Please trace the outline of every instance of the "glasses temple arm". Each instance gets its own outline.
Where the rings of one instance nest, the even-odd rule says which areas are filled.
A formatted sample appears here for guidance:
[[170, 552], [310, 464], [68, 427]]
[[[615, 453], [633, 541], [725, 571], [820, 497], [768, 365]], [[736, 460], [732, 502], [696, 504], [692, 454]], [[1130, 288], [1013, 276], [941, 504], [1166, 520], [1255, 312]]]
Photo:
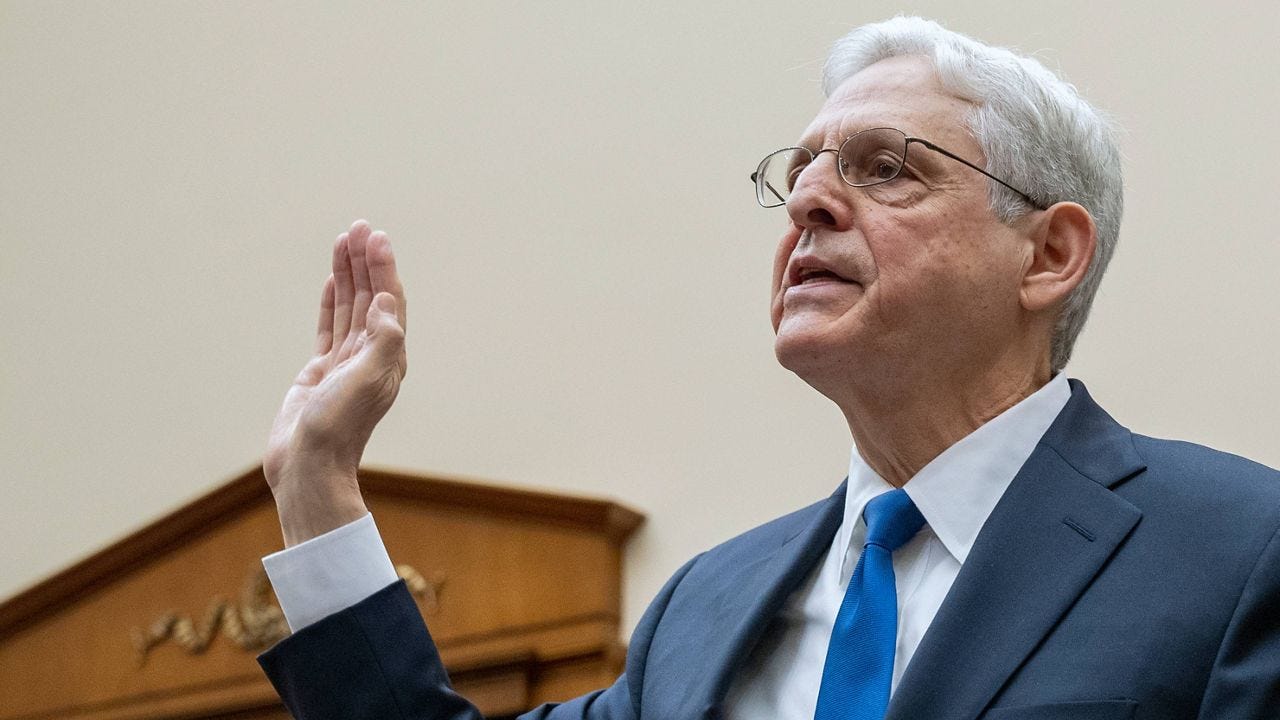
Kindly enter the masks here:
[[780, 202], [784, 204], [786, 203], [786, 199], [781, 196], [771, 184], [758, 178], [758, 173], [752, 173], [750, 178], [753, 184], [763, 184]]
[[1033, 199], [1026, 193], [995, 176], [978, 166], [953, 153], [952, 153], [937, 145], [921, 138], [908, 138], [908, 141], [918, 142], [933, 150], [961, 163], [973, 169], [987, 177], [999, 183], [1021, 197], [1038, 210], [1044, 210], [1048, 207]]

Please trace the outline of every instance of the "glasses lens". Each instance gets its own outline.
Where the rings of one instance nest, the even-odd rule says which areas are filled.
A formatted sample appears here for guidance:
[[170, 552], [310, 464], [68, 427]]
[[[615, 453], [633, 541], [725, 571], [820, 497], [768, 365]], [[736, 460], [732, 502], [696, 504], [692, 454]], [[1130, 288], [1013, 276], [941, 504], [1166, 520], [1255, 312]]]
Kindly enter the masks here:
[[840, 148], [840, 171], [846, 182], [856, 187], [873, 185], [894, 179], [899, 173], [904, 163], [907, 145], [905, 135], [898, 130], [886, 128], [878, 128], [860, 132], [850, 137]]
[[787, 148], [768, 155], [759, 165], [756, 177], [756, 187], [757, 199], [763, 207], [774, 207], [785, 204], [790, 195], [796, 179], [812, 159], [808, 151], [802, 148]]

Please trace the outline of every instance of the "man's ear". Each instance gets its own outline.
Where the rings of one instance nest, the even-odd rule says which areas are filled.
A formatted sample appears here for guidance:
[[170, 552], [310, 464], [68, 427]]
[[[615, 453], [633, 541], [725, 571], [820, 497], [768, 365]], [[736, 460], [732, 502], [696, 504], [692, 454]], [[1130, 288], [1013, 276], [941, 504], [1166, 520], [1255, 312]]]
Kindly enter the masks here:
[[1096, 242], [1096, 227], [1090, 213], [1078, 203], [1062, 202], [1053, 205], [1042, 213], [1033, 226], [1031, 237], [1033, 243], [1032, 254], [1025, 269], [1019, 295], [1020, 302], [1024, 309], [1035, 312], [1052, 307], [1064, 301], [1071, 291], [1082, 282], [1093, 258]]

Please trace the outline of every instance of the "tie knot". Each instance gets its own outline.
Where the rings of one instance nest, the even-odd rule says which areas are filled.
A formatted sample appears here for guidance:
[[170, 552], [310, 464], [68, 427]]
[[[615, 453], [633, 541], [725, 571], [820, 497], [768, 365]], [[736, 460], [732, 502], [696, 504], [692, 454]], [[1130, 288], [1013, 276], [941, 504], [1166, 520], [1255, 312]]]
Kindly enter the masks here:
[[863, 516], [867, 527], [867, 536], [866, 543], [879, 545], [891, 553], [907, 543], [925, 524], [925, 520], [906, 492], [901, 489], [896, 489], [878, 496], [869, 501], [864, 510]]

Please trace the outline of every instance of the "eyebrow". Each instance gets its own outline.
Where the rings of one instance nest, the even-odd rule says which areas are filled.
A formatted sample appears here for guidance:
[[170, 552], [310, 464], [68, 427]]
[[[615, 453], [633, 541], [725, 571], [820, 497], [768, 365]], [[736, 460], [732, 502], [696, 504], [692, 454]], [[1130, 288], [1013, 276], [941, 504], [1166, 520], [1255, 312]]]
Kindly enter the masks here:
[[[840, 125], [841, 131], [838, 135], [832, 148], [837, 148], [850, 137], [862, 131], [879, 128], [890, 128], [898, 130], [908, 137], [922, 139], [921, 136], [893, 122], [885, 121], [861, 124], [855, 129], [844, 131], [844, 124]], [[823, 148], [804, 142], [810, 138], [811, 134], [807, 133], [799, 137], [796, 147], [804, 147], [815, 153]], [[820, 133], [825, 137], [826, 133]]]

